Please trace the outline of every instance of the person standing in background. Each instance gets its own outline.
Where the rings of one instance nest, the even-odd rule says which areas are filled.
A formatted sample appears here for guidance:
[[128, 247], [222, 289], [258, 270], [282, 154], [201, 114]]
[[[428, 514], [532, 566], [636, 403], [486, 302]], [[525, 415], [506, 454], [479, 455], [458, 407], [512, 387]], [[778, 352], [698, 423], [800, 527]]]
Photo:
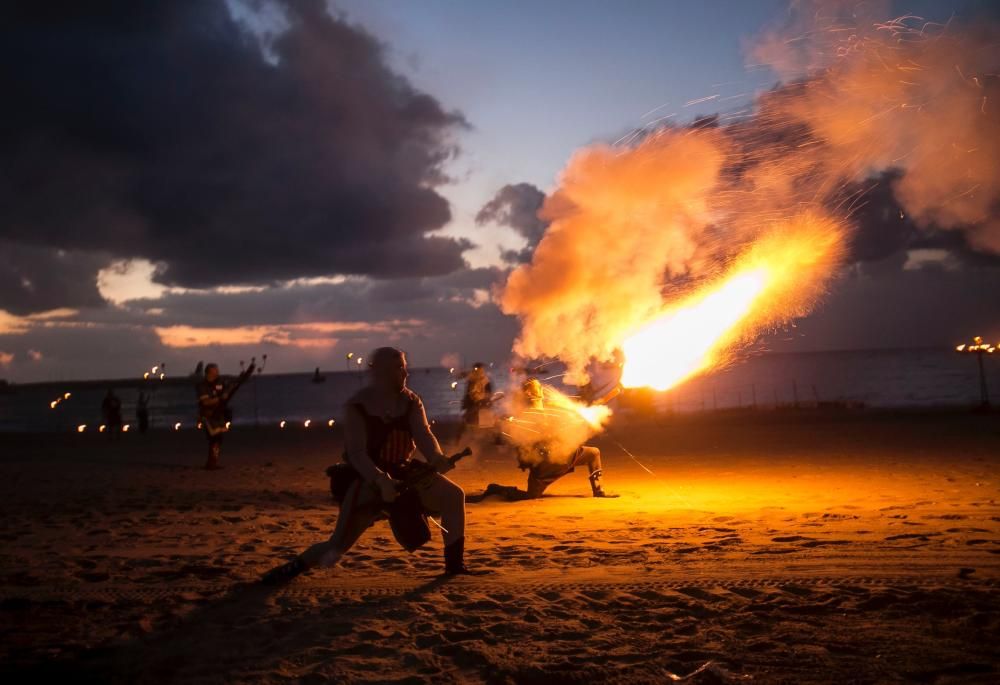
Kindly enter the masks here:
[[113, 388], [109, 388], [102, 402], [101, 408], [109, 440], [120, 438], [122, 424], [121, 401], [114, 392]]
[[137, 400], [136, 409], [136, 415], [139, 431], [143, 433], [147, 432], [149, 425], [149, 397], [144, 391], [140, 390]]

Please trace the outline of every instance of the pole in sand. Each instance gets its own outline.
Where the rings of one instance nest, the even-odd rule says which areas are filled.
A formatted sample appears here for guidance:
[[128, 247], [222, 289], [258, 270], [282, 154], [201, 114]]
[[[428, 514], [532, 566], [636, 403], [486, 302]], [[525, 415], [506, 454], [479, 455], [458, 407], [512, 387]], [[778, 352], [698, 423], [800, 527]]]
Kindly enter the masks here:
[[983, 359], [985, 355], [993, 355], [998, 347], [984, 342], [982, 336], [974, 336], [972, 344], [963, 344], [959, 345], [955, 348], [958, 353], [976, 354], [978, 364], [980, 387], [980, 408], [987, 409], [990, 407], [990, 402], [986, 376]]

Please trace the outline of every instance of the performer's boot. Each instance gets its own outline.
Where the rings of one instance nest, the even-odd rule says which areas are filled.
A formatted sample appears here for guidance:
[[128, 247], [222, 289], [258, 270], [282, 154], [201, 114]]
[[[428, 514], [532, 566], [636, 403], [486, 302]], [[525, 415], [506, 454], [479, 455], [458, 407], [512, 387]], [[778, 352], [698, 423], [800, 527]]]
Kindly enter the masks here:
[[464, 561], [464, 548], [465, 538], [463, 537], [445, 546], [444, 550], [445, 562], [445, 570], [444, 575], [448, 576], [463, 575], [484, 575], [489, 571], [474, 571], [465, 566]]
[[221, 450], [221, 444], [214, 442], [209, 444], [209, 455], [205, 467], [206, 470], [217, 470], [221, 468], [219, 461]]
[[589, 479], [592, 489], [593, 496], [600, 498], [613, 498], [618, 497], [618, 495], [607, 493], [603, 488], [601, 483], [602, 469], [598, 469], [590, 474]]
[[280, 585], [289, 582], [309, 569], [300, 555], [294, 559], [280, 566], [273, 568], [262, 576], [261, 583], [267, 585]]

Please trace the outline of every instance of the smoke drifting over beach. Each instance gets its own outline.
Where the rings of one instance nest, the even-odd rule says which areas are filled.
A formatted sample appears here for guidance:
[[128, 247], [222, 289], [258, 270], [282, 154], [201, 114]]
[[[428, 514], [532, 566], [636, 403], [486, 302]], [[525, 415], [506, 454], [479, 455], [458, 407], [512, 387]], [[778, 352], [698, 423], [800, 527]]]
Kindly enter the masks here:
[[[853, 211], [864, 205], [867, 180], [887, 171], [894, 172], [893, 192], [903, 210], [925, 231], [959, 230], [971, 248], [1000, 254], [1000, 109], [1000, 27], [994, 24], [936, 26], [910, 16], [879, 24], [861, 15], [848, 16], [826, 3], [799, 7], [788, 27], [763, 37], [751, 50], [754, 60], [768, 64], [789, 81], [757, 98], [752, 112], [724, 126], [715, 118], [648, 133], [629, 146], [595, 145], [574, 154], [539, 215], [551, 223], [531, 262], [515, 269], [498, 298], [505, 313], [517, 315], [523, 326], [514, 351], [524, 357], [558, 357], [568, 364], [575, 380], [584, 380], [589, 359], [609, 360], [614, 349], [649, 325], [719, 283], [749, 259], [777, 259], [786, 273], [780, 291], [739, 319], [725, 337], [727, 344], [748, 340], [809, 312], [829, 285], [849, 245]], [[781, 238], [817, 245], [814, 254], [794, 253], [801, 262], [788, 263], [786, 254], [761, 255], [767, 245], [784, 245]]]

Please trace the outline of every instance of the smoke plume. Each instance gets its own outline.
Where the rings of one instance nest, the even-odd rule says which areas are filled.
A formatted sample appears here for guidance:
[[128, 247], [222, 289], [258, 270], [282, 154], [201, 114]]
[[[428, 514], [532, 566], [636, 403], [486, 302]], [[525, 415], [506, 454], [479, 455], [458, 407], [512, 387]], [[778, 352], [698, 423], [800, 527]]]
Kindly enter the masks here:
[[782, 292], [741, 324], [738, 337], [742, 342], [809, 312], [837, 272], [850, 239], [852, 213], [864, 204], [869, 180], [891, 171], [893, 192], [903, 211], [924, 231], [960, 231], [971, 248], [1000, 254], [1000, 116], [1000, 28], [995, 24], [933, 26], [912, 16], [881, 23], [839, 12], [841, 4], [804, 3], [786, 28], [765, 35], [752, 49], [754, 61], [767, 63], [789, 81], [757, 98], [750, 116], [724, 126], [709, 118], [689, 127], [656, 130], [629, 146], [595, 145], [575, 153], [562, 173], [557, 189], [546, 199], [539, 217], [551, 223], [529, 263], [514, 269], [498, 298], [505, 313], [517, 315], [523, 327], [514, 351], [527, 358], [558, 357], [568, 364], [574, 380], [585, 380], [588, 360], [607, 360], [627, 338], [739, 264], [756, 258], [782, 235], [802, 235], [823, 244], [823, 254], [791, 265]]

